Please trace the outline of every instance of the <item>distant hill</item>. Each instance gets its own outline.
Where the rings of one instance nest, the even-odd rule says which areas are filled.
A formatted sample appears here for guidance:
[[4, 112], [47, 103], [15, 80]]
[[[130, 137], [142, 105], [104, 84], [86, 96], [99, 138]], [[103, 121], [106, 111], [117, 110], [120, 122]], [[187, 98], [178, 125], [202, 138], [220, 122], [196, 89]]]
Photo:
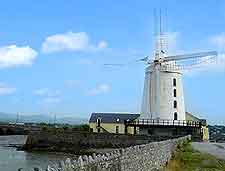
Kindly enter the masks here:
[[3, 122], [15, 122], [16, 120], [16, 115], [15, 114], [7, 113], [0, 112], [0, 121]]
[[225, 142], [225, 126], [219, 125], [213, 125], [215, 126], [209, 125], [208, 128], [209, 126], [209, 131], [210, 141], [217, 142]]
[[[53, 123], [54, 121], [54, 117], [52, 115], [46, 114], [42, 114], [38, 115], [19, 115], [19, 121], [17, 122], [31, 123], [29, 122], [36, 123], [42, 123], [40, 122], [50, 123], [48, 122]], [[89, 120], [85, 118], [73, 117], [68, 117], [60, 116], [62, 117], [57, 117], [56, 120], [57, 123], [65, 123], [73, 125], [82, 124], [89, 122], [87, 121]], [[0, 122], [16, 122], [17, 118], [17, 114], [13, 114], [0, 112]]]

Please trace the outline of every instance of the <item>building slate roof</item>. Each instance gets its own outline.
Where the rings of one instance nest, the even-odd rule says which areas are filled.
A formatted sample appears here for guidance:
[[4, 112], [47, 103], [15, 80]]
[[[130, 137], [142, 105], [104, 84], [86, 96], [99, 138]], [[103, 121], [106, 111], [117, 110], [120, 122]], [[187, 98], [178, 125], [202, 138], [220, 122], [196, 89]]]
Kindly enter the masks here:
[[139, 114], [122, 113], [92, 113], [90, 118], [89, 122], [96, 122], [98, 118], [100, 118], [102, 123], [124, 123], [124, 120], [129, 120], [131, 121], [136, 119], [141, 115]]

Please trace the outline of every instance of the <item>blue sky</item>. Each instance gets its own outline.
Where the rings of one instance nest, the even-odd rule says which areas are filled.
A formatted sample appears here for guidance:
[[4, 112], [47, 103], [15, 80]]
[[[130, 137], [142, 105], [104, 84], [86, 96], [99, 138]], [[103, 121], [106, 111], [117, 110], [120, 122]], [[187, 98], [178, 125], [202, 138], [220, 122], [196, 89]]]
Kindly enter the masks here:
[[[51, 0], [39, 1], [24, 0], [18, 1], [9, 0], [1, 2], [0, 11], [0, 106], [1, 112], [32, 114], [55, 113], [62, 116], [67, 115], [86, 118], [93, 112], [139, 112], [141, 104], [145, 65], [141, 63], [133, 63], [123, 68], [105, 68], [103, 63], [126, 63], [148, 55], [153, 55], [154, 33], [153, 8], [167, 8], [168, 14], [168, 32], [170, 36], [171, 51], [175, 53], [214, 50], [219, 51], [219, 58], [224, 62], [225, 38], [225, 1], [174, 1], [150, 1], [146, 0], [138, 1], [117, 1], [113, 0], [103, 1], [98, 0], [92, 1], [59, 0], [55, 1]], [[225, 124], [225, 118], [224, 98], [225, 94], [225, 79], [224, 64], [216, 66], [200, 71], [193, 71], [184, 75], [184, 85], [185, 101], [187, 110], [196, 113], [196, 115], [207, 119], [214, 123]]]

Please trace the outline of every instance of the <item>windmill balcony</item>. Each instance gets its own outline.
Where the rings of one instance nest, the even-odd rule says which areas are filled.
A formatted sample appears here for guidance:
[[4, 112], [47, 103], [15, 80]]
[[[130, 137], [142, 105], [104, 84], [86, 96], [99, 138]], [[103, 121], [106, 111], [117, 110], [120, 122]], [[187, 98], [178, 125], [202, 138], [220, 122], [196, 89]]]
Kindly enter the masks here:
[[202, 126], [201, 122], [196, 121], [180, 120], [171, 120], [155, 119], [138, 119], [140, 120], [130, 121], [126, 121], [125, 124], [127, 126], [133, 126], [142, 127], [157, 126], [180, 127], [195, 127], [200, 128]]

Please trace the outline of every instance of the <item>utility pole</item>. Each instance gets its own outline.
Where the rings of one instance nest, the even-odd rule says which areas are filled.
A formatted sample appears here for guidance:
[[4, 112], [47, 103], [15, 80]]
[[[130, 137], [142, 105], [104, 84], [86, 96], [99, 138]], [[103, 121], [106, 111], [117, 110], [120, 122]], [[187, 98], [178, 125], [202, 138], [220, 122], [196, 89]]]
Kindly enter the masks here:
[[54, 127], [56, 127], [56, 114], [54, 114]]
[[17, 124], [19, 121], [19, 112], [17, 112], [16, 120], [15, 124]]

